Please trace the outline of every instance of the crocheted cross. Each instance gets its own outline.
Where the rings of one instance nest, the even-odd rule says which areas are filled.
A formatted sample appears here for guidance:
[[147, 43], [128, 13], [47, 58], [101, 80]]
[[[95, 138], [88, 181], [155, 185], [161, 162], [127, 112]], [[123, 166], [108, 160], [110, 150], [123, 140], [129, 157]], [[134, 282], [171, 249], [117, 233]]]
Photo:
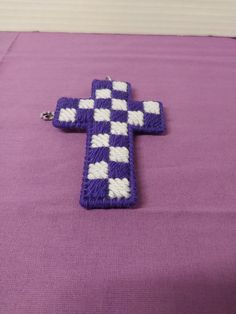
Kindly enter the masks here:
[[161, 103], [156, 101], [133, 101], [131, 98], [131, 85], [127, 82], [104, 80], [94, 80], [92, 84], [92, 98], [84, 99], [62, 98], [58, 100], [53, 122], [54, 126], [59, 128], [66, 129], [82, 128], [87, 130], [87, 141], [86, 152], [80, 201], [81, 205], [87, 208], [100, 208], [129, 207], [135, 204], [137, 195], [134, 168], [133, 133], [150, 133], [157, 134], [164, 131], [164, 126], [163, 107]]

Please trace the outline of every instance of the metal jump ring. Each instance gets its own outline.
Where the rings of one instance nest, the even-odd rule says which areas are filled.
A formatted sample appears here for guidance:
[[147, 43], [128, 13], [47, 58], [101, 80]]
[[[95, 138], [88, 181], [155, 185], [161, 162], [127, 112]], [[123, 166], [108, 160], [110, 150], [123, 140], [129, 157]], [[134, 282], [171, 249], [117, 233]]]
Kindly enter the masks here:
[[53, 120], [54, 114], [54, 112], [46, 111], [48, 112], [42, 112], [40, 116], [40, 118], [44, 120], [45, 121], [49, 121]]

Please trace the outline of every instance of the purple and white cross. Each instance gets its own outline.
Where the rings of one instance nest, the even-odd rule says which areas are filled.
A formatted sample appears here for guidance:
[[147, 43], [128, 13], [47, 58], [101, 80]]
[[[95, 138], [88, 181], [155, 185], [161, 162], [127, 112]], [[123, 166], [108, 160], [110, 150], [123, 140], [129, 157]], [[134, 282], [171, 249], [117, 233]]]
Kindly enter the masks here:
[[91, 98], [85, 99], [61, 98], [58, 101], [53, 121], [53, 125], [58, 128], [67, 129], [81, 128], [87, 130], [87, 140], [83, 179], [80, 200], [81, 205], [87, 208], [100, 208], [129, 207], [135, 204], [137, 197], [134, 166], [133, 133], [145, 133], [158, 134], [164, 131], [164, 124], [163, 107], [161, 103], [157, 101], [133, 101], [131, 98], [131, 85], [126, 82], [106, 80], [94, 80], [92, 84], [92, 94]]

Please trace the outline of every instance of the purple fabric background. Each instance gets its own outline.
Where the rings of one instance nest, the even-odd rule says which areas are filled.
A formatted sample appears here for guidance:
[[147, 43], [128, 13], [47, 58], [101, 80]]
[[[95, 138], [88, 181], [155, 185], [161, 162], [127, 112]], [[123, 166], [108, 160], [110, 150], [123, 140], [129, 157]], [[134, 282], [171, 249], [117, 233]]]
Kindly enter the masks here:
[[[22, 33], [0, 33], [0, 103], [1, 107], [0, 140], [0, 198], [0, 314], [67, 314], [84, 313], [109, 314], [113, 313], [142, 314], [147, 313], [170, 314], [236, 314], [236, 201], [235, 192], [236, 176], [235, 172], [236, 96], [236, 40], [221, 38], [60, 34]], [[134, 89], [134, 99], [160, 99], [164, 104], [166, 112], [168, 131], [165, 136], [138, 136], [135, 140], [135, 155], [140, 201], [135, 209], [87, 211], [79, 206], [79, 197], [85, 149], [86, 133], [64, 133], [38, 118], [43, 110], [54, 110], [57, 99], [62, 96], [81, 97], [90, 97], [91, 80], [95, 78], [101, 79], [109, 74], [113, 79], [130, 81]]]

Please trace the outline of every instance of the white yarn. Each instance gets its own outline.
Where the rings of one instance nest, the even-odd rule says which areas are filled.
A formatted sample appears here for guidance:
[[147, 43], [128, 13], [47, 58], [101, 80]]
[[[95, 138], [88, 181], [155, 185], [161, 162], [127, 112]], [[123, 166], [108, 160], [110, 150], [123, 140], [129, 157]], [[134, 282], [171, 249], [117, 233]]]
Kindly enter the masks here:
[[94, 120], [97, 121], [110, 121], [110, 110], [108, 109], [95, 109], [94, 112]]
[[76, 109], [74, 108], [63, 108], [60, 110], [59, 117], [59, 121], [64, 122], [74, 122], [75, 120], [76, 113]]
[[112, 109], [115, 110], [122, 110], [126, 111], [127, 109], [127, 102], [126, 100], [118, 99], [112, 99]]
[[128, 130], [127, 123], [123, 122], [115, 122], [111, 121], [111, 134], [120, 135], [128, 135]]
[[96, 92], [96, 98], [98, 99], [102, 98], [104, 99], [111, 98], [111, 90], [109, 89], [97, 89]]
[[93, 109], [94, 107], [94, 100], [92, 99], [80, 99], [79, 104], [79, 108], [84, 109]]
[[147, 101], [143, 102], [144, 107], [144, 111], [148, 113], [159, 114], [160, 114], [160, 104], [159, 102], [151, 101]]
[[103, 147], [109, 147], [109, 134], [99, 134], [97, 135], [92, 135], [91, 146], [92, 148]]
[[143, 126], [144, 122], [144, 117], [143, 112], [139, 111], [128, 111], [128, 123], [132, 125], [139, 126]]
[[113, 199], [114, 198], [119, 198], [117, 199], [124, 198], [129, 198], [130, 196], [130, 187], [129, 182], [127, 178], [119, 179], [120, 178], [111, 179], [110, 177], [109, 182], [109, 197]]
[[116, 90], [120, 91], [127, 92], [127, 83], [125, 82], [117, 81], [113, 81], [113, 89]]
[[111, 161], [120, 162], [128, 163], [129, 159], [129, 152], [127, 148], [125, 147], [110, 147], [110, 152], [109, 157]]
[[108, 177], [108, 164], [106, 162], [102, 161], [101, 162], [97, 162], [93, 164], [89, 164], [88, 177], [88, 179], [92, 180], [95, 179], [107, 179]]

